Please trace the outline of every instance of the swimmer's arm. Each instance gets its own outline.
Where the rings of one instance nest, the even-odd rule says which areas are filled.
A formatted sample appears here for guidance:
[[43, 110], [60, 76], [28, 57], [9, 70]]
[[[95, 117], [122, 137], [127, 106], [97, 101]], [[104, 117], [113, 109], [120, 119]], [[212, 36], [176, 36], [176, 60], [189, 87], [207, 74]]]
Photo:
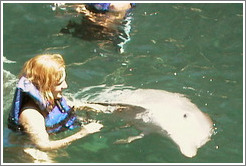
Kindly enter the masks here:
[[66, 100], [68, 105], [70, 106], [74, 106], [72, 108], [76, 111], [86, 110], [88, 111], [108, 113], [109, 112], [113, 112], [114, 110], [123, 109], [127, 107], [122, 104], [118, 104], [102, 103], [85, 102], [83, 103], [79, 102], [70, 100], [65, 96], [63, 96]]
[[38, 111], [31, 109], [26, 109], [21, 113], [20, 118], [20, 122], [24, 127], [27, 133], [30, 135], [31, 139], [37, 147], [38, 148], [42, 150], [48, 150], [57, 149], [68, 145], [74, 141], [86, 136], [86, 135], [99, 131], [102, 126], [103, 125], [97, 124], [89, 124], [81, 129], [81, 130], [73, 135], [70, 136], [63, 139], [53, 141], [49, 139], [49, 136], [45, 128], [45, 121], [43, 117]]
[[72, 101], [68, 99], [64, 96], [63, 96], [66, 100], [67, 104], [72, 107], [74, 111], [79, 111], [87, 109], [85, 110], [89, 111], [98, 112], [102, 112], [106, 111], [107, 107], [108, 106], [104, 106], [100, 104], [89, 103], [85, 102], [83, 103], [79, 103], [75, 101]]
[[84, 110], [86, 109], [88, 111], [100, 112], [105, 113], [111, 113], [115, 111], [115, 110], [119, 110], [120, 111], [129, 107], [129, 106], [121, 104], [117, 104], [101, 103], [84, 103], [84, 104], [80, 106], [76, 106], [75, 105], [74, 110]]
[[89, 111], [99, 112], [103, 112], [107, 111], [108, 107], [103, 105], [97, 104], [84, 103], [83, 105], [78, 106], [74, 106], [74, 110], [85, 110], [85, 109]]

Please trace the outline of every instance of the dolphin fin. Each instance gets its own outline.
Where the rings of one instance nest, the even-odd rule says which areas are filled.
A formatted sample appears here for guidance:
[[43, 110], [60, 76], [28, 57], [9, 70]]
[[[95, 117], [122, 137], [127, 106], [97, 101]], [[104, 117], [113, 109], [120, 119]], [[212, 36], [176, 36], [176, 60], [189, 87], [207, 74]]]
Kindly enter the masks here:
[[126, 139], [120, 139], [115, 141], [114, 144], [123, 144], [130, 143], [138, 139], [140, 139], [144, 137], [144, 135], [142, 132], [140, 135], [136, 136], [131, 136]]

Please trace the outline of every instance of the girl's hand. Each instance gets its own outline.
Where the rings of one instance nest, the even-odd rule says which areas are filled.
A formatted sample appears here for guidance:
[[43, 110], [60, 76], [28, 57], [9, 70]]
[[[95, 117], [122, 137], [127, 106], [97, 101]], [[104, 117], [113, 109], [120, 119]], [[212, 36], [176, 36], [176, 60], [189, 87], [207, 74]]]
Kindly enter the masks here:
[[94, 122], [90, 123], [82, 127], [88, 132], [86, 133], [94, 133], [100, 131], [100, 130], [103, 126], [104, 125], [97, 123]]
[[88, 124], [83, 126], [80, 131], [79, 131], [73, 135], [71, 137], [72, 142], [74, 140], [75, 140], [79, 139], [86, 136], [86, 135], [100, 131], [100, 130], [103, 126], [103, 125], [98, 123], [92, 122]]

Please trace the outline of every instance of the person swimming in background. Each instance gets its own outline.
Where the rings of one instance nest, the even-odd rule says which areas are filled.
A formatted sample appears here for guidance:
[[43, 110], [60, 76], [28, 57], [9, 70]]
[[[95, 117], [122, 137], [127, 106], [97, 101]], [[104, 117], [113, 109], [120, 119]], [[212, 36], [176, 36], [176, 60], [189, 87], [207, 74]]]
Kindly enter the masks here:
[[130, 41], [131, 21], [132, 21], [131, 10], [137, 5], [134, 3], [86, 3], [84, 4], [66, 5], [73, 8], [80, 14], [82, 14], [81, 22], [75, 21], [70, 20], [66, 27], [61, 29], [60, 33], [68, 34], [72, 34], [73, 36], [81, 38], [85, 40], [93, 40], [104, 41], [99, 44], [100, 48], [110, 44], [116, 45], [120, 53], [124, 53], [124, 45]]
[[[62, 91], [67, 88], [65, 65], [63, 58], [60, 54], [42, 54], [32, 58], [26, 62], [20, 74], [20, 78], [18, 82], [13, 100], [12, 107], [9, 114], [8, 121], [8, 128], [16, 132], [27, 134], [35, 147], [41, 150], [51, 150], [60, 148], [68, 145], [74, 141], [93, 133], [100, 131], [103, 126], [104, 125], [94, 122], [86, 124], [81, 121], [76, 114], [76, 110], [81, 109], [82, 106], [74, 107], [70, 107], [67, 103], [66, 99], [62, 96]], [[49, 136], [52, 134], [75, 129], [80, 130], [74, 134], [59, 140], [51, 140]]]

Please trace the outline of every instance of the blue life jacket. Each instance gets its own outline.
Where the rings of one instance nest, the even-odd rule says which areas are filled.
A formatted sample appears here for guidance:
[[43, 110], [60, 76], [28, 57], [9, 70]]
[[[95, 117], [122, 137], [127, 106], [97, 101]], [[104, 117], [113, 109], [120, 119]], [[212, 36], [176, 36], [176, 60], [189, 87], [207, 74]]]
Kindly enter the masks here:
[[[110, 7], [110, 4], [112, 3], [86, 3], [88, 9], [94, 12], [99, 13], [104, 13], [109, 11]], [[131, 7], [135, 7], [136, 5], [136, 3], [131, 3]]]
[[77, 119], [75, 114], [73, 110], [70, 106], [68, 106], [65, 99], [63, 98], [56, 100], [56, 104], [51, 111], [47, 111], [47, 107], [50, 103], [43, 101], [41, 94], [37, 88], [26, 78], [25, 77], [21, 77], [17, 85], [11, 109], [8, 120], [8, 127], [14, 131], [24, 131], [23, 127], [19, 122], [19, 118], [23, 104], [23, 99], [24, 99], [26, 95], [34, 101], [38, 106], [40, 110], [41, 111], [45, 111], [49, 114], [45, 117], [45, 123], [46, 129], [48, 133], [55, 133], [70, 129], [73, 129], [81, 125], [81, 124]]

